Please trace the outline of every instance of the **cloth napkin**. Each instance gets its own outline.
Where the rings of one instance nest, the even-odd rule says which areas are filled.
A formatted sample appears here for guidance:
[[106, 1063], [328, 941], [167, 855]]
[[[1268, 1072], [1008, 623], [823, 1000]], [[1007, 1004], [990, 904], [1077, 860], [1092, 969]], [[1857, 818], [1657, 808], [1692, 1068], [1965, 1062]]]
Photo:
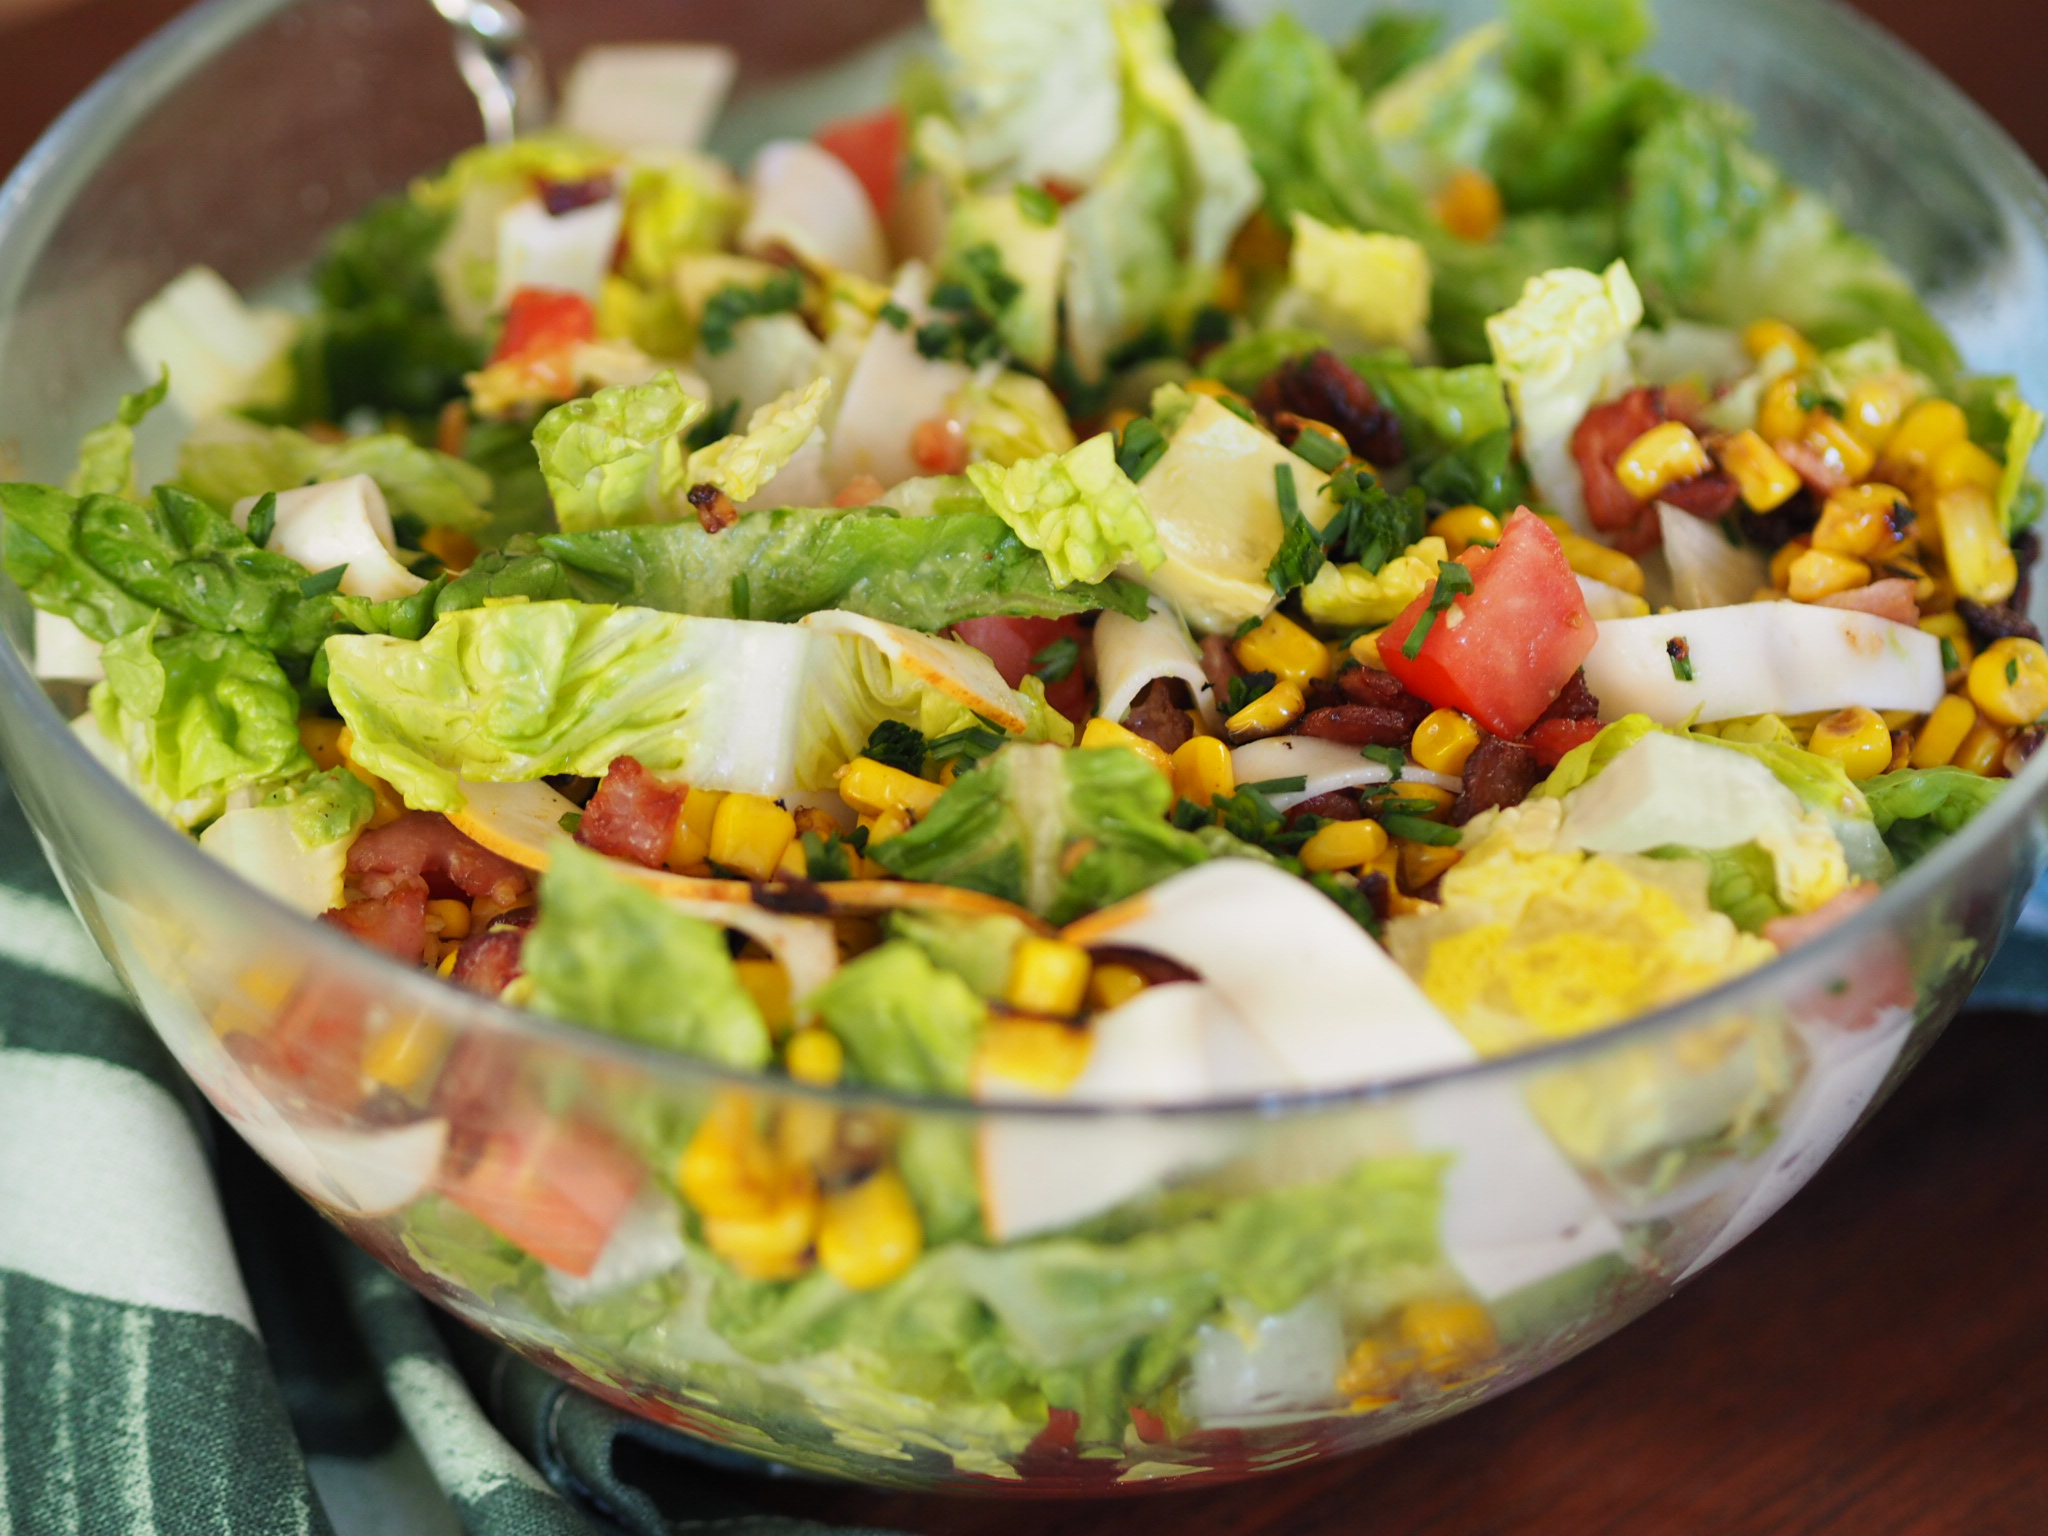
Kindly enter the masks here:
[[765, 1476], [790, 1475], [618, 1413], [444, 1318], [328, 1227], [206, 1108], [137, 1013], [68, 906], [13, 796], [0, 778], [0, 1536], [453, 1536], [660, 1536], [712, 1528], [726, 1536], [811, 1536], [827, 1526], [751, 1512], [745, 1495]]

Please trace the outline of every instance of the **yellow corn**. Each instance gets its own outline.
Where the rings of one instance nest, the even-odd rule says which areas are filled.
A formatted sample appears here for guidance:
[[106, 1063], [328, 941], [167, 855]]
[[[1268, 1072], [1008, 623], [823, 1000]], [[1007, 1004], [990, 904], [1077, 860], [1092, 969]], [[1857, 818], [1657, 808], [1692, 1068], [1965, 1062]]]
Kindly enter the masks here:
[[1489, 241], [1497, 234], [1504, 220], [1504, 202], [1498, 185], [1482, 171], [1468, 167], [1457, 170], [1445, 183], [1436, 200], [1436, 213], [1444, 228], [1456, 238], [1472, 242]]
[[2008, 733], [1981, 719], [1967, 736], [1952, 762], [1954, 766], [1985, 777], [1995, 776], [2002, 767], [2008, 741]]
[[858, 826], [868, 833], [867, 846], [873, 848], [909, 830], [911, 823], [909, 812], [899, 809], [890, 809], [873, 816], [865, 815], [858, 818]]
[[843, 1075], [845, 1062], [844, 1048], [838, 1037], [827, 1030], [810, 1026], [792, 1037], [785, 1048], [784, 1065], [790, 1077], [800, 1082], [817, 1086], [837, 1085]]
[[1769, 444], [1800, 438], [1806, 430], [1808, 411], [1800, 405], [1801, 390], [1796, 378], [1788, 376], [1778, 380], [1767, 389], [1759, 409], [1758, 432]]
[[1767, 318], [1752, 323], [1743, 331], [1743, 343], [1752, 358], [1760, 362], [1779, 349], [1791, 349], [1800, 368], [1809, 368], [1818, 361], [1818, 353], [1812, 344], [1795, 328], [1782, 320]]
[[459, 960], [459, 947], [449, 947], [435, 966], [435, 973], [443, 979], [450, 979]]
[[469, 906], [463, 901], [451, 899], [437, 899], [428, 902], [427, 909], [430, 928], [444, 941], [459, 940], [468, 937], [472, 928], [472, 915]]
[[1278, 612], [1269, 615], [1258, 627], [1235, 644], [1235, 659], [1249, 672], [1267, 672], [1303, 687], [1330, 678], [1334, 667], [1328, 647], [1301, 626]]
[[344, 727], [341, 722], [306, 716], [299, 721], [299, 735], [302, 747], [318, 768], [324, 772], [340, 765], [342, 758], [339, 743]]
[[1651, 501], [1667, 488], [1709, 472], [1713, 463], [1696, 434], [1682, 422], [1666, 421], [1646, 433], [1624, 450], [1615, 469], [1624, 486], [1640, 501]]
[[1458, 849], [1400, 839], [1397, 844], [1402, 883], [1407, 889], [1420, 891], [1425, 888], [1460, 861], [1463, 853]]
[[1386, 670], [1379, 653], [1379, 644], [1383, 629], [1370, 632], [1354, 639], [1349, 649], [1352, 658], [1361, 665], [1377, 671]]
[[1849, 431], [1873, 454], [1882, 455], [1897, 432], [1910, 402], [1905, 383], [1894, 376], [1864, 380], [1851, 387], [1845, 406], [1843, 421]]
[[861, 756], [845, 766], [838, 776], [837, 789], [842, 798], [859, 813], [876, 814], [891, 809], [901, 809], [918, 818], [926, 814], [943, 792], [939, 785], [895, 767]]
[[1417, 899], [1402, 889], [1399, 850], [1391, 845], [1386, 851], [1359, 872], [1361, 876], [1376, 874], [1383, 876], [1387, 882], [1389, 915], [1395, 917], [1425, 915], [1437, 910], [1436, 904]]
[[818, 1228], [820, 1205], [816, 1183], [807, 1174], [791, 1177], [769, 1212], [758, 1217], [706, 1218], [703, 1224], [705, 1240], [711, 1250], [746, 1278], [763, 1281], [792, 1280], [807, 1268], [808, 1254]]
[[1986, 719], [1999, 726], [2020, 727], [2035, 724], [2048, 710], [2048, 653], [2040, 643], [2022, 637], [1997, 640], [1974, 660], [1968, 673], [1968, 692], [1971, 700]]
[[1871, 578], [1871, 568], [1861, 560], [1815, 548], [1798, 556], [1790, 565], [1787, 589], [1794, 601], [1813, 603], [1823, 597], [1867, 586]]
[[1807, 749], [1817, 755], [1840, 763], [1851, 779], [1859, 781], [1875, 777], [1888, 770], [1893, 754], [1890, 730], [1875, 712], [1859, 705], [1830, 715], [1814, 727]]
[[721, 1094], [696, 1129], [677, 1162], [676, 1179], [681, 1193], [700, 1214], [708, 1218], [752, 1219], [767, 1216], [776, 1206], [786, 1174], [759, 1133], [754, 1106], [743, 1094]]
[[793, 880], [808, 879], [808, 856], [799, 838], [793, 834], [792, 839], [785, 847], [775, 866], [774, 874], [778, 879]]
[[1803, 484], [1801, 477], [1758, 432], [1746, 430], [1725, 440], [1720, 446], [1721, 464], [1735, 480], [1746, 505], [1758, 512], [1771, 512], [1782, 506], [1798, 493]]
[[1798, 538], [1788, 542], [1775, 551], [1770, 562], [1770, 574], [1774, 587], [1781, 592], [1789, 589], [1792, 569], [1796, 562], [1811, 549], [1811, 540], [1804, 538]]
[[383, 1027], [372, 1039], [363, 1059], [363, 1071], [373, 1080], [399, 1093], [406, 1093], [419, 1086], [440, 1063], [453, 1043], [446, 1028], [424, 1016], [414, 1016]]
[[1142, 974], [1130, 966], [1112, 962], [1095, 967], [1089, 983], [1089, 1002], [1097, 1011], [1108, 1011], [1127, 1003], [1145, 990], [1148, 984]]
[[1867, 560], [1901, 543], [1911, 520], [1900, 508], [1911, 511], [1904, 493], [1888, 485], [1873, 482], [1837, 492], [1828, 498], [1812, 537], [1813, 549]]
[[1364, 868], [1380, 858], [1389, 848], [1389, 840], [1383, 827], [1377, 821], [1360, 820], [1345, 822], [1333, 822], [1319, 829], [1302, 848], [1299, 857], [1304, 867], [1311, 872], [1331, 872]]
[[923, 1233], [914, 1202], [902, 1178], [892, 1169], [883, 1169], [850, 1188], [836, 1191], [826, 1198], [817, 1232], [817, 1256], [820, 1267], [849, 1290], [864, 1291], [887, 1285], [911, 1269], [923, 1249]]
[[1975, 646], [1966, 623], [1960, 615], [1954, 612], [1924, 616], [1918, 626], [1921, 630], [1947, 641], [1956, 658], [1957, 665], [1947, 671], [1947, 678], [1952, 685], [1966, 674], [1975, 657]]
[[1338, 1377], [1335, 1385], [1354, 1412], [1370, 1412], [1390, 1405], [1398, 1399], [1402, 1381], [1408, 1373], [1406, 1361], [1402, 1353], [1384, 1341], [1367, 1337], [1354, 1347]]
[[1408, 1303], [1400, 1315], [1400, 1337], [1414, 1352], [1422, 1369], [1438, 1376], [1470, 1367], [1489, 1357], [1496, 1349], [1496, 1334], [1489, 1314], [1479, 1302], [1467, 1299], [1438, 1299]]
[[1973, 442], [1967, 439], [1951, 444], [1941, 451], [1931, 464], [1930, 486], [1937, 494], [1963, 487], [1975, 487], [1994, 497], [2001, 488], [2004, 469], [1995, 458]]
[[1924, 769], [1946, 766], [1954, 761], [1967, 737], [1977, 723], [1977, 711], [1966, 697], [1952, 694], [1945, 697], [1930, 715], [1914, 744], [1911, 756], [1911, 767]]
[[1282, 678], [1264, 695], [1230, 717], [1225, 728], [1233, 738], [1244, 739], [1274, 735], [1284, 730], [1304, 714], [1306, 701], [1303, 690], [1293, 682]]
[[787, 973], [779, 961], [763, 958], [747, 958], [735, 962], [739, 981], [755, 1002], [771, 1032], [780, 1036], [792, 1023], [792, 1003]]
[[1076, 944], [1030, 935], [1017, 944], [1005, 990], [1005, 1001], [1021, 1012], [1054, 1017], [1071, 1017], [1080, 1013], [1086, 995], [1092, 964], [1088, 951]]
[[709, 859], [758, 881], [770, 879], [796, 832], [792, 814], [772, 800], [753, 794], [728, 793], [715, 810], [709, 846]]
[[1977, 486], [1960, 486], [1937, 494], [1934, 503], [1936, 524], [1951, 580], [1959, 596], [1987, 604], [2001, 604], [2015, 592], [2019, 574], [2016, 560], [2004, 534], [1992, 496]]
[[1809, 417], [1803, 439], [1806, 445], [1853, 482], [1863, 481], [1871, 474], [1877, 458], [1849, 429], [1844, 422], [1825, 410], [1815, 410]]
[[699, 869], [707, 863], [713, 826], [718, 808], [726, 796], [721, 792], [691, 788], [687, 793], [672, 838], [666, 862], [671, 869], [681, 871]]
[[1235, 790], [1234, 768], [1228, 745], [1216, 737], [1196, 736], [1184, 743], [1172, 756], [1174, 785], [1178, 797], [1204, 807], [1210, 806], [1217, 797], [1229, 797]]
[[1102, 717], [1096, 717], [1088, 721], [1077, 745], [1085, 749], [1120, 748], [1137, 753], [1161, 772], [1172, 782], [1175, 777], [1174, 760], [1155, 743], [1133, 732], [1118, 722]]
[[1092, 1043], [1087, 1032], [1050, 1019], [1007, 1019], [993, 1020], [983, 1032], [976, 1054], [976, 1075], [988, 1075], [1049, 1093], [1065, 1093], [1086, 1067]]
[[1887, 481], [1913, 486], [1928, 476], [1937, 460], [1951, 445], [1969, 440], [1968, 420], [1961, 407], [1949, 401], [1936, 399], [1917, 404], [1906, 416], [1884, 451], [1882, 470]]
[[1441, 708], [1423, 720], [1414, 733], [1409, 750], [1414, 761], [1424, 769], [1454, 777], [1462, 774], [1467, 761], [1480, 743], [1480, 734], [1472, 722], [1456, 711]]
[[1630, 557], [1576, 533], [1560, 518], [1547, 516], [1543, 519], [1557, 535], [1568, 564], [1575, 574], [1599, 581], [1638, 597], [1643, 595], [1645, 583], [1641, 567]]
[[1457, 797], [1453, 792], [1436, 785], [1401, 780], [1395, 784], [1390, 798], [1413, 802], [1428, 802], [1437, 809], [1424, 814], [1430, 819], [1438, 818], [1454, 804]]
[[1485, 508], [1474, 504], [1455, 508], [1437, 517], [1428, 527], [1429, 534], [1444, 539], [1453, 558], [1475, 545], [1495, 546], [1500, 542], [1503, 532], [1501, 521]]

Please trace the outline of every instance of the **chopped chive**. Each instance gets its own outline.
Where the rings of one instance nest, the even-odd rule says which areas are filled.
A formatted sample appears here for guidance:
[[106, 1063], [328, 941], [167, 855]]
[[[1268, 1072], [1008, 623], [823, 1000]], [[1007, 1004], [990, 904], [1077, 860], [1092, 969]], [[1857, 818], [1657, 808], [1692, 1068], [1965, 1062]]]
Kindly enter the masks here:
[[299, 589], [304, 597], [313, 598], [329, 594], [337, 590], [344, 578], [347, 568], [345, 563], [305, 577], [299, 582]]
[[1943, 636], [1940, 641], [1942, 664], [1945, 672], [1954, 672], [1961, 669], [1960, 657], [1952, 639]]
[[1250, 424], [1257, 425], [1256, 415], [1249, 406], [1232, 395], [1222, 395], [1214, 397], [1219, 405]]
[[1398, 775], [1406, 771], [1408, 759], [1403, 749], [1387, 747], [1366, 747], [1361, 750], [1361, 757], [1375, 762], [1388, 769], [1390, 773]]
[[1666, 649], [1675, 680], [1690, 684], [1696, 680], [1687, 640], [1683, 637], [1675, 637], [1667, 643]]
[[1334, 473], [1349, 456], [1345, 446], [1319, 431], [1310, 429], [1301, 431], [1292, 446], [1292, 452], [1326, 474]]
[[1240, 786], [1241, 789], [1264, 795], [1302, 793], [1307, 789], [1307, 780], [1305, 776], [1275, 779]]
[[878, 312], [878, 319], [883, 323], [898, 331], [908, 330], [912, 322], [912, 316], [905, 307], [892, 300], [885, 303]]
[[1116, 457], [1120, 469], [1134, 483], [1142, 481], [1165, 454], [1169, 446], [1168, 439], [1150, 417], [1138, 417], [1126, 425], [1119, 437]]
[[259, 548], [266, 548], [275, 529], [277, 497], [275, 492], [267, 492], [261, 496], [251, 511], [247, 523], [247, 534], [252, 544]]
[[1460, 829], [1429, 821], [1405, 814], [1386, 814], [1380, 819], [1384, 830], [1392, 837], [1439, 847], [1455, 847], [1461, 845], [1463, 833]]
[[1439, 566], [1439, 575], [1427, 607], [1401, 648], [1403, 656], [1410, 661], [1417, 660], [1439, 618], [1451, 609], [1456, 597], [1471, 594], [1474, 589], [1470, 569], [1456, 562], [1442, 562]]
[[1068, 635], [1055, 640], [1033, 656], [1030, 666], [1030, 671], [1049, 685], [1064, 682], [1072, 675], [1080, 660], [1080, 644], [1074, 636]]

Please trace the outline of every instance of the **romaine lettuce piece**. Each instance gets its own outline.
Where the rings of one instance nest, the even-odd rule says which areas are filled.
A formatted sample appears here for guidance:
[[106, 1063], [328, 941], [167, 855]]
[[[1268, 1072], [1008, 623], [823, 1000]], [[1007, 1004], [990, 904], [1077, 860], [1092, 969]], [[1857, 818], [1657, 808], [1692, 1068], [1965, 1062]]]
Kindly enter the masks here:
[[303, 848], [313, 849], [351, 840], [369, 822], [375, 810], [375, 795], [365, 783], [343, 767], [335, 767], [273, 792], [262, 804], [267, 808], [280, 808], [288, 812], [291, 832]]
[[1008, 369], [985, 383], [979, 375], [954, 397], [946, 414], [960, 422], [973, 458], [1006, 468], [1023, 460], [1067, 453], [1077, 445], [1066, 411], [1052, 391], [1039, 377]]
[[969, 173], [1038, 183], [1050, 177], [1078, 187], [1091, 183], [1116, 144], [1123, 116], [1117, 39], [1108, 7], [1099, 0], [1052, 0], [1020, 7], [1003, 0], [934, 0], [930, 16], [945, 49], [944, 72], [959, 129], [961, 154]]
[[531, 1006], [587, 1028], [740, 1068], [762, 1067], [772, 1055], [771, 1039], [757, 1003], [740, 980], [721, 928], [680, 912], [615, 871], [611, 861], [567, 841], [557, 846], [540, 886], [540, 914], [521, 953]]
[[1902, 868], [1914, 864], [1957, 833], [2001, 795], [2010, 781], [1991, 779], [1959, 769], [1943, 768], [1885, 773], [1865, 782], [1861, 787], [1877, 827]]
[[134, 479], [135, 428], [165, 399], [170, 385], [167, 368], [152, 387], [123, 397], [114, 420], [88, 432], [80, 445], [78, 466], [66, 488], [74, 495], [102, 494], [133, 499], [136, 494]]
[[1649, 850], [1649, 857], [1664, 859], [1692, 859], [1704, 864], [1708, 872], [1708, 901], [1715, 911], [1727, 915], [1744, 934], [1760, 934], [1769, 922], [1789, 912], [1779, 897], [1777, 865], [1770, 852], [1755, 842], [1733, 847], [1709, 850], [1677, 846]]
[[1371, 101], [1369, 124], [1395, 169], [1414, 185], [1434, 191], [1458, 171], [1490, 164], [1494, 140], [1518, 104], [1515, 91], [1499, 66], [1509, 31], [1503, 23], [1474, 28], [1450, 46], [1408, 68]]
[[723, 437], [689, 454], [680, 482], [686, 489], [709, 483], [737, 504], [754, 498], [796, 454], [817, 430], [833, 386], [830, 378], [821, 377], [760, 407], [749, 420], [744, 432]]
[[846, 965], [809, 1000], [821, 1023], [845, 1045], [850, 1080], [899, 1091], [965, 1097], [970, 1087], [973, 1057], [987, 1018], [987, 1007], [963, 978], [935, 964], [917, 944], [902, 940], [886, 943]]
[[977, 995], [993, 1002], [1004, 997], [1016, 948], [1030, 931], [1020, 919], [1002, 914], [977, 916], [938, 911], [903, 910], [889, 916], [888, 934], [917, 946], [934, 964], [966, 981]]
[[1429, 255], [1420, 243], [1407, 237], [1334, 228], [1304, 212], [1294, 215], [1289, 291], [1281, 296], [1271, 321], [1280, 324], [1301, 324], [1323, 331], [1341, 351], [1395, 347], [1414, 357], [1428, 349], [1433, 274]]
[[534, 431], [534, 444], [562, 529], [572, 532], [638, 522], [673, 521], [688, 509], [677, 506], [686, 489], [684, 434], [707, 414], [707, 403], [686, 390], [671, 370], [644, 385], [612, 387], [556, 407], [541, 418]]
[[1122, 565], [1133, 564], [1150, 573], [1166, 560], [1152, 518], [1137, 489], [1118, 465], [1113, 437], [1105, 432], [1064, 454], [1023, 461], [1008, 467], [985, 463], [969, 465], [966, 476], [1019, 539], [1042, 554], [1055, 586], [1101, 581]]
[[379, 433], [326, 444], [290, 427], [266, 427], [240, 418], [226, 417], [202, 424], [186, 442], [180, 454], [179, 483], [224, 510], [247, 498], [363, 474], [375, 481], [396, 514], [409, 515], [430, 526], [448, 526], [475, 536], [490, 526], [493, 489], [489, 475], [470, 463], [419, 445], [398, 433]]

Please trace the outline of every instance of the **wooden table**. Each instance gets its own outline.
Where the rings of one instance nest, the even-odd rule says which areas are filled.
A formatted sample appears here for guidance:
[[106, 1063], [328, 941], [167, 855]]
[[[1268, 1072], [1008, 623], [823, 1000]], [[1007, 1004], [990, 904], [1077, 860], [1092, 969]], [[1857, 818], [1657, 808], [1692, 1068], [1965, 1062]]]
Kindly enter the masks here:
[[[1004, 1505], [791, 1489], [780, 1496], [789, 1511], [937, 1536], [1118, 1535], [1131, 1528], [1213, 1536], [1267, 1531], [1316, 1536], [1368, 1531], [1391, 1536], [1794, 1536], [1997, 1536], [2048, 1533], [2048, 1022], [1983, 1014], [1960, 1022], [1899, 1096], [1835, 1164], [1751, 1241], [1672, 1303], [1585, 1356], [1508, 1398], [1391, 1448], [1253, 1484], [1131, 1503]], [[2038, 157], [2048, 161], [2048, 94], [2039, 85], [2039, 42], [2048, 38], [2041, 0], [1861, 0], [1986, 103]], [[88, 0], [70, 11], [0, 31], [9, 87], [0, 96], [0, 164], [10, 163], [49, 119], [107, 63], [181, 6], [178, 0]]]

